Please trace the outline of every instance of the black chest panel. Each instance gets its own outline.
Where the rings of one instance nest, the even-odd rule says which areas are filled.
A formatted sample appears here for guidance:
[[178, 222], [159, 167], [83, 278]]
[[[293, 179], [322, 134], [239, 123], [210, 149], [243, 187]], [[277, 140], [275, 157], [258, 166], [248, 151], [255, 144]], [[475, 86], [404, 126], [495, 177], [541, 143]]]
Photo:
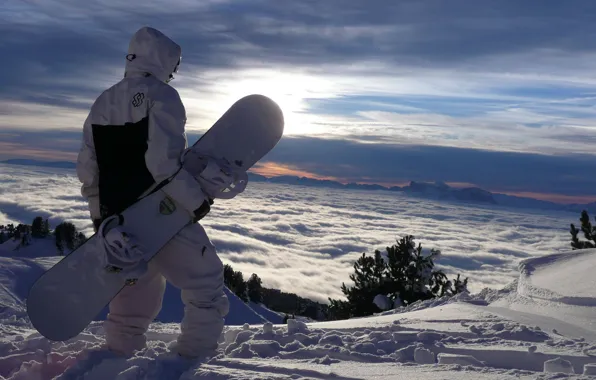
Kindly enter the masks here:
[[156, 182], [146, 166], [145, 156], [148, 146], [148, 118], [144, 118], [138, 122], [121, 125], [92, 125], [93, 136], [99, 172], [99, 194], [102, 219], [121, 212], [134, 203], [141, 194]]

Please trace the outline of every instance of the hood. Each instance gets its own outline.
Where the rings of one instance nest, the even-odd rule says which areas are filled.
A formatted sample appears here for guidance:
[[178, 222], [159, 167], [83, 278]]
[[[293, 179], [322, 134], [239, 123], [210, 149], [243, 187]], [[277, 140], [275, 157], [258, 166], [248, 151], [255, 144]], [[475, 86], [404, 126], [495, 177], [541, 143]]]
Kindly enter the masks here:
[[176, 71], [181, 57], [181, 47], [161, 32], [151, 27], [143, 27], [136, 32], [130, 40], [125, 71], [125, 76], [135, 73], [149, 73], [164, 82], [169, 82], [171, 74]]

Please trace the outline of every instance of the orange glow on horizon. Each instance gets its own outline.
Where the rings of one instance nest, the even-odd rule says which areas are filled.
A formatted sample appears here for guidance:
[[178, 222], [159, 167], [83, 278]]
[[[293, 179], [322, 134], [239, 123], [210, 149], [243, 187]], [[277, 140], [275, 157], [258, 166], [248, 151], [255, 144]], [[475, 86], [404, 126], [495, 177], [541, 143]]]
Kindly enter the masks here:
[[472, 183], [462, 182], [446, 182], [447, 185], [454, 188], [465, 188], [474, 187], [478, 187], [478, 186]]
[[[303, 170], [296, 166], [267, 162], [268, 163], [258, 164], [249, 171], [268, 177], [285, 175], [303, 177], [322, 180], [330, 180], [345, 184], [352, 183], [378, 185], [389, 187], [397, 186], [402, 187], [410, 185], [410, 181], [404, 182], [389, 182], [379, 181], [369, 177], [364, 177], [360, 180], [349, 179], [329, 176], [321, 176], [314, 173]], [[573, 196], [549, 193], [527, 192], [504, 191], [485, 189], [490, 192], [547, 201], [563, 204], [570, 204], [575, 203], [582, 204], [596, 202], [596, 195], [592, 196], [588, 195]], [[474, 187], [483, 188], [473, 183], [461, 182], [445, 182], [449, 187], [458, 188]], [[425, 182], [433, 183], [433, 181], [418, 181]]]
[[268, 162], [264, 163], [257, 163], [250, 171], [267, 177], [282, 176], [286, 175], [291, 176], [306, 177], [315, 179], [324, 180], [340, 181], [338, 178], [329, 176], [322, 176], [300, 169], [296, 166], [280, 164], [272, 162]]
[[[369, 177], [362, 177], [358, 179], [319, 175], [315, 173], [304, 170], [295, 165], [289, 165], [272, 162], [266, 162], [264, 163], [258, 163], [249, 171], [266, 177], [283, 176], [281, 175], [304, 177], [321, 180], [329, 180], [338, 182], [344, 184], [352, 183], [376, 185], [380, 185], [388, 188], [395, 186], [403, 187], [409, 185], [411, 181], [385, 181]], [[45, 160], [56, 160], [76, 162], [77, 152], [66, 151], [62, 152], [42, 147], [30, 147], [20, 143], [4, 142], [0, 142], [0, 160], [11, 158], [23, 158]], [[584, 204], [596, 202], [596, 195], [580, 195], [576, 196], [548, 193], [516, 191], [506, 191], [488, 188], [484, 188], [485, 190], [496, 193], [547, 201], [562, 204]], [[483, 188], [473, 183], [457, 182], [446, 182], [446, 184], [453, 188], [476, 187]], [[432, 181], [418, 181], [421, 182], [434, 182]]]

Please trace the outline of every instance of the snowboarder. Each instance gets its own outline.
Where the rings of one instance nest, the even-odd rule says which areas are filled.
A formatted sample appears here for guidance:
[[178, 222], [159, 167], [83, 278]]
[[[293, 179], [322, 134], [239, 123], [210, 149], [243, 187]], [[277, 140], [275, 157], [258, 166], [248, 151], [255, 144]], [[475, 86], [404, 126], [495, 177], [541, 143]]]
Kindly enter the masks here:
[[[82, 183], [81, 194], [87, 199], [91, 218], [96, 230], [103, 219], [122, 211], [163, 181], [178, 172], [176, 186], [169, 194], [194, 216], [195, 223], [188, 225], [149, 262], [149, 270], [134, 285], [125, 287], [109, 304], [109, 313], [104, 324], [107, 346], [113, 352], [128, 356], [146, 346], [146, 331], [161, 309], [166, 280], [181, 290], [181, 297], [185, 307], [180, 336], [170, 349], [182, 356], [192, 358], [205, 358], [214, 355], [229, 307], [229, 302], [224, 292], [223, 265], [205, 231], [198, 221], [210, 211], [211, 198], [201, 188], [196, 179], [182, 168], [180, 159], [188, 147], [185, 131], [186, 113], [178, 93], [169, 83], [177, 72], [181, 57], [181, 47], [161, 32], [151, 27], [143, 27], [134, 34], [129, 45], [124, 78], [101, 94], [92, 106], [83, 128], [83, 137], [77, 163], [77, 174]], [[147, 220], [147, 229], [152, 227]]]

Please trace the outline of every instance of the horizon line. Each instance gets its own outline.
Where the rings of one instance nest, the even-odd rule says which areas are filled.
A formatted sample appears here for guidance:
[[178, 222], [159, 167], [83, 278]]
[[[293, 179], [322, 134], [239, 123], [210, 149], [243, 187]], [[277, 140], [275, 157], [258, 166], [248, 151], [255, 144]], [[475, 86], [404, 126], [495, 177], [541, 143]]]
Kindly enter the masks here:
[[[392, 187], [396, 187], [401, 188], [412, 183], [420, 183], [431, 184], [444, 183], [450, 187], [456, 189], [471, 188], [477, 188], [495, 194], [499, 194], [541, 201], [549, 202], [561, 205], [582, 205], [596, 202], [596, 196], [592, 195], [583, 195], [573, 196], [561, 194], [523, 191], [492, 190], [481, 187], [472, 183], [464, 183], [456, 182], [431, 180], [425, 181], [413, 181], [415, 180], [388, 182], [368, 181], [364, 180], [358, 181], [353, 181], [343, 178], [327, 176], [320, 176], [309, 172], [293, 170], [278, 170], [282, 167], [274, 164], [275, 169], [270, 171], [267, 163], [257, 163], [247, 171], [264, 177], [268, 179], [286, 176], [322, 181], [326, 180], [335, 182], [345, 186], [350, 184], [378, 186], [388, 190]], [[10, 161], [21, 161], [52, 163], [65, 163], [76, 165], [76, 162], [65, 160], [46, 160], [22, 158], [13, 158], [0, 161], [0, 163], [11, 164]]]

